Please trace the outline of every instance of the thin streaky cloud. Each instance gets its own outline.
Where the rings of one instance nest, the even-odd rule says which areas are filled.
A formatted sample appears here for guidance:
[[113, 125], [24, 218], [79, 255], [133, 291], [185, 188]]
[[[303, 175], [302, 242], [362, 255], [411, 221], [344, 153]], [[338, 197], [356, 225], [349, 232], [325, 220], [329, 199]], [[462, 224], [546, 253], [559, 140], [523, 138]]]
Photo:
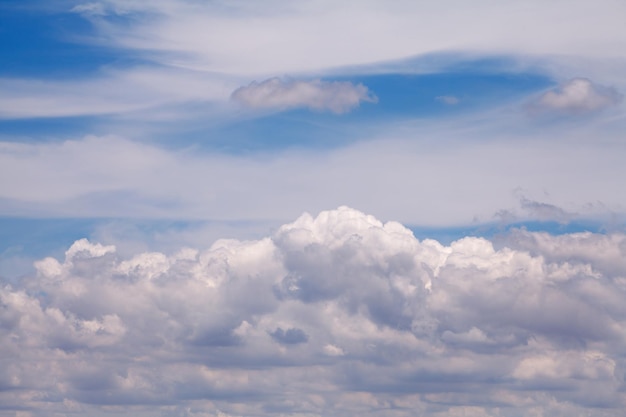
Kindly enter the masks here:
[[[325, 1], [313, 1], [302, 3], [266, 2], [262, 8], [255, 2], [238, 2], [226, 7], [220, 3], [201, 3], [186, 1], [162, 0], [148, 3], [107, 0], [98, 3], [107, 10], [116, 11], [121, 15], [132, 13], [135, 24], [129, 25], [123, 20], [102, 18], [104, 23], [96, 25], [100, 36], [117, 46], [139, 51], [162, 52], [153, 56], [160, 62], [220, 72], [271, 76], [375, 63], [440, 51], [463, 50], [487, 54], [505, 51], [518, 55], [565, 55], [612, 58], [621, 57], [626, 40], [621, 19], [625, 11], [623, 2], [608, 0], [597, 3], [591, 15], [586, 1], [569, 1], [566, 6], [558, 2], [527, 1], [523, 6], [478, 0], [468, 9], [465, 2], [452, 0], [433, 4], [418, 2], [396, 2], [384, 5], [378, 1], [329, 3]], [[594, 31], [584, 31], [580, 27], [588, 27], [591, 19], [594, 23]]]

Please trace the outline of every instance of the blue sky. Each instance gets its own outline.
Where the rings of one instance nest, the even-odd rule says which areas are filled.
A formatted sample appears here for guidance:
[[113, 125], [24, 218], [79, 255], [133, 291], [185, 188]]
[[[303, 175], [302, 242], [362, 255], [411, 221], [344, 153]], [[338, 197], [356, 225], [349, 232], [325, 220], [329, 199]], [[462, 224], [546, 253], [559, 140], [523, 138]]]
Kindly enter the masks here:
[[626, 118], [625, 6], [622, 1], [476, 2], [285, 1], [105, 0], [37, 1], [0, 3], [0, 271], [1, 333], [0, 416], [81, 415], [254, 416], [390, 415], [459, 416], [618, 416], [625, 405], [622, 355], [626, 332], [624, 265]]

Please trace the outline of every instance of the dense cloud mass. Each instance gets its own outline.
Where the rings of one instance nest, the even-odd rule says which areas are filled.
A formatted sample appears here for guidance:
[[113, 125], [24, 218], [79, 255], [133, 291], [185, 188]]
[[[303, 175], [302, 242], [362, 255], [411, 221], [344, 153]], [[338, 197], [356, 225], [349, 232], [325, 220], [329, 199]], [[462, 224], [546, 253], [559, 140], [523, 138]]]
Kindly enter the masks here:
[[37, 275], [26, 278], [17, 286], [4, 285], [0, 291], [0, 416], [109, 415], [123, 412], [132, 415], [194, 416], [358, 416], [619, 416], [623, 414], [626, 335], [626, 235], [581, 233], [557, 236], [517, 230], [493, 242], [469, 236], [446, 246], [432, 240], [418, 241], [408, 229], [395, 222], [384, 223], [345, 206], [313, 217], [307, 214], [277, 230], [271, 237], [255, 241], [219, 240], [207, 250], [182, 249], [177, 254], [145, 253], [121, 260], [114, 247], [79, 240], [69, 248], [63, 261], [47, 258], [36, 262]]
[[347, 82], [330, 82], [319, 80], [304, 81], [298, 80], [285, 80], [277, 78], [272, 78], [259, 83], [254, 82], [247, 86], [241, 87], [233, 92], [232, 99], [247, 107], [258, 109], [273, 109], [284, 110], [296, 108], [306, 108], [319, 111], [328, 111], [338, 114], [345, 113], [359, 106], [361, 102], [376, 103], [377, 99], [364, 85]]

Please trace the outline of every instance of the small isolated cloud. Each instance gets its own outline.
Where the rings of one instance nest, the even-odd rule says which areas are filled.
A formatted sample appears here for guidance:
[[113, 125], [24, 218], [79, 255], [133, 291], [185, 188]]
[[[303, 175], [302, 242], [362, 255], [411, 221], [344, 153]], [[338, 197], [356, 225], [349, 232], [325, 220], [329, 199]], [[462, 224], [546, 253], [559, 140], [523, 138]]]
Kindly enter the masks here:
[[542, 95], [529, 106], [532, 113], [552, 113], [581, 114], [599, 111], [619, 104], [623, 98], [623, 95], [613, 88], [596, 84], [585, 78], [574, 78], [561, 85], [557, 88], [547, 92]]
[[441, 96], [438, 96], [435, 98], [437, 101], [447, 105], [456, 105], [460, 103], [460, 99], [458, 97], [449, 95], [445, 95]]
[[87, 17], [92, 16], [105, 16], [107, 13], [103, 4], [101, 3], [84, 3], [75, 6], [69, 11], [80, 14]]
[[259, 82], [252, 82], [249, 86], [240, 87], [232, 93], [231, 98], [242, 105], [254, 109], [276, 109], [283, 110], [299, 108], [306, 108], [319, 111], [328, 111], [338, 114], [346, 113], [357, 107], [362, 102], [376, 103], [378, 98], [370, 92], [366, 86], [349, 82], [330, 82], [318, 80], [305, 81], [274, 78]]

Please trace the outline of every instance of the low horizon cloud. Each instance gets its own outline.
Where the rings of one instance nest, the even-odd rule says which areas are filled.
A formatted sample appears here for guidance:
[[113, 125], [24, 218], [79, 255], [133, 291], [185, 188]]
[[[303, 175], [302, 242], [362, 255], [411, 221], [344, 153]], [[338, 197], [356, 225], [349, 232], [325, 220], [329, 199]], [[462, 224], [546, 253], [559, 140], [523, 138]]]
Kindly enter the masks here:
[[346, 113], [357, 107], [363, 102], [375, 103], [379, 100], [362, 84], [354, 84], [350, 82], [325, 81], [317, 79], [308, 81], [274, 78], [259, 82], [253, 82], [247, 86], [236, 89], [231, 96], [232, 100], [246, 107], [254, 109], [265, 109], [286, 110], [300, 108], [306, 108], [317, 111], [329, 111], [336, 114]]
[[623, 372], [626, 343], [626, 280], [626, 234], [577, 233], [562, 235], [514, 230], [496, 244], [484, 238], [466, 237], [445, 246], [433, 240], [418, 241], [408, 229], [394, 221], [383, 223], [371, 216], [345, 206], [313, 216], [307, 214], [279, 228], [270, 236], [256, 241], [218, 240], [207, 250], [184, 248], [171, 255], [150, 251], [121, 259], [113, 247], [78, 239], [67, 251], [62, 261], [49, 257], [36, 262], [37, 275], [0, 288], [0, 354], [5, 365], [0, 368], [0, 401], [5, 412], [36, 416], [66, 413], [100, 416], [112, 410], [129, 415], [210, 416], [358, 415], [393, 416], [482, 416], [571, 415], [620, 416], [626, 403]]

